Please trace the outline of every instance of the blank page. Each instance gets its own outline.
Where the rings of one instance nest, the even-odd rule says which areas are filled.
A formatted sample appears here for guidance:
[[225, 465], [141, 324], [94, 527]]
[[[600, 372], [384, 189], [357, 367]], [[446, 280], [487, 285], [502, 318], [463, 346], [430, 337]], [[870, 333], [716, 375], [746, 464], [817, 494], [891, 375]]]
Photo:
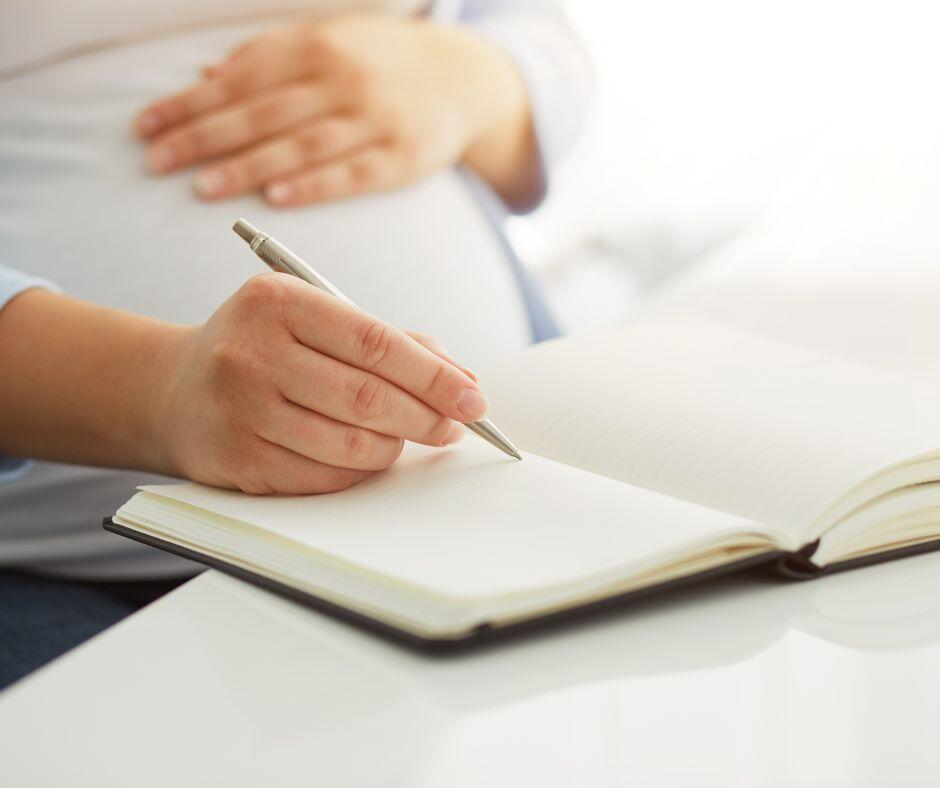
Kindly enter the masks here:
[[626, 482], [787, 529], [802, 539], [829, 505], [870, 476], [902, 460], [940, 448], [940, 409], [937, 389], [885, 371], [870, 368], [670, 311], [606, 332], [547, 343], [516, 355], [482, 375], [482, 384], [492, 401], [492, 418], [525, 449]]
[[[529, 454], [523, 462], [509, 459], [475, 437], [468, 436], [459, 446], [441, 450], [409, 445], [400, 461], [390, 470], [342, 493], [315, 496], [257, 497], [190, 484], [148, 487], [143, 490], [202, 508], [277, 533], [333, 558], [437, 593], [460, 597], [490, 597], [577, 581], [621, 567], [646, 568], [729, 537], [761, 530], [739, 518], [633, 487]], [[744, 540], [746, 546], [772, 545], [767, 538]]]

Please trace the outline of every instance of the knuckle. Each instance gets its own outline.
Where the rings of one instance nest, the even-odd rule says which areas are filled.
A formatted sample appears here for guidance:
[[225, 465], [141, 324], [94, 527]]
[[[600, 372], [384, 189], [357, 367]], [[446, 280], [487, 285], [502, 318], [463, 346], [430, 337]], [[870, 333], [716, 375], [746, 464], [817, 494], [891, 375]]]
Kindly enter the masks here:
[[216, 80], [218, 95], [222, 102], [229, 103], [239, 97], [244, 80], [244, 75], [242, 71], [237, 69], [231, 69], [220, 75]]
[[451, 426], [454, 422], [449, 418], [445, 417], [440, 417], [434, 423], [426, 435], [426, 440], [429, 445], [437, 446], [442, 445], [444, 440], [450, 431]]
[[373, 80], [370, 72], [366, 69], [358, 66], [350, 65], [347, 69], [342, 81], [341, 96], [349, 105], [362, 107], [370, 105], [373, 92]]
[[454, 376], [451, 369], [446, 363], [442, 362], [437, 364], [426, 388], [426, 394], [433, 397], [443, 395], [447, 389], [451, 387]]
[[167, 100], [157, 105], [155, 109], [163, 120], [165, 125], [175, 124], [183, 120], [191, 112], [186, 95], [167, 99]]
[[393, 332], [390, 326], [376, 320], [365, 320], [356, 330], [354, 339], [355, 347], [354, 352], [360, 366], [367, 369], [374, 369], [388, 363], [395, 363], [395, 344]]
[[318, 25], [301, 24], [294, 30], [295, 40], [292, 49], [304, 74], [311, 74], [316, 72], [322, 65], [325, 55], [324, 44]]
[[241, 307], [251, 312], [268, 308], [273, 304], [277, 304], [285, 297], [286, 287], [283, 277], [273, 272], [267, 272], [254, 276], [242, 285], [238, 292], [238, 302]]
[[368, 431], [352, 426], [346, 429], [343, 438], [342, 458], [345, 464], [351, 467], [355, 467], [369, 459], [372, 453], [372, 443]]
[[311, 52], [313, 58], [323, 58], [337, 53], [338, 49], [337, 43], [328, 26], [322, 25], [309, 26], [304, 29], [306, 46]]
[[296, 114], [293, 109], [304, 100], [304, 92], [301, 86], [293, 86], [275, 95], [258, 98], [251, 102], [246, 108], [246, 117], [249, 128], [260, 134], [268, 134], [290, 125]]
[[350, 176], [353, 183], [359, 185], [372, 183], [378, 180], [381, 173], [381, 164], [376, 157], [362, 157], [350, 163]]
[[296, 139], [304, 157], [314, 157], [337, 146], [337, 138], [336, 129], [325, 123], [321, 123], [307, 127], [299, 132]]
[[353, 385], [350, 400], [350, 408], [355, 418], [362, 422], [373, 422], [381, 417], [387, 412], [388, 404], [388, 395], [386, 385], [378, 378], [371, 376], [365, 376], [362, 380]]
[[264, 463], [260, 462], [260, 451], [257, 445], [246, 435], [240, 435], [234, 440], [220, 460], [220, 466], [223, 472], [232, 483], [244, 492], [256, 495], [267, 495], [273, 493], [275, 489], [268, 479], [264, 467]]
[[435, 353], [441, 353], [445, 352], [443, 343], [435, 336], [424, 332], [413, 332], [407, 332], [419, 344]]
[[313, 129], [309, 128], [305, 128], [300, 130], [289, 139], [294, 149], [293, 154], [296, 159], [301, 162], [305, 162], [316, 153], [316, 135]]
[[179, 142], [183, 157], [187, 159], [200, 156], [207, 152], [212, 150], [215, 139], [215, 135], [201, 123], [196, 123], [189, 128], [185, 134], [181, 135]]
[[162, 107], [162, 111], [166, 113], [166, 120], [172, 122], [179, 122], [186, 118], [198, 114], [202, 109], [205, 99], [206, 90], [204, 85], [187, 90], [168, 100]]
[[213, 393], [214, 405], [217, 411], [233, 425], [255, 424], [258, 420], [258, 407], [270, 393], [271, 367], [260, 352], [232, 338], [219, 341], [210, 349], [207, 370], [207, 380]]
[[239, 186], [262, 183], [268, 178], [273, 168], [266, 156], [256, 155], [247, 155], [239, 159], [234, 160], [226, 169], [226, 174], [232, 184]]
[[282, 102], [268, 98], [263, 98], [252, 102], [245, 107], [244, 112], [245, 124], [250, 131], [256, 134], [261, 134], [278, 124], [280, 118], [284, 113], [284, 106]]
[[236, 342], [221, 340], [213, 345], [209, 352], [210, 368], [216, 377], [223, 381], [229, 381], [241, 377], [249, 364], [246, 353]]
[[245, 334], [248, 326], [256, 332], [264, 333], [288, 322], [290, 299], [294, 283], [285, 275], [273, 272], [256, 275], [243, 284], [232, 300], [232, 315], [235, 319], [235, 328], [241, 328], [242, 336], [253, 337], [250, 333]]

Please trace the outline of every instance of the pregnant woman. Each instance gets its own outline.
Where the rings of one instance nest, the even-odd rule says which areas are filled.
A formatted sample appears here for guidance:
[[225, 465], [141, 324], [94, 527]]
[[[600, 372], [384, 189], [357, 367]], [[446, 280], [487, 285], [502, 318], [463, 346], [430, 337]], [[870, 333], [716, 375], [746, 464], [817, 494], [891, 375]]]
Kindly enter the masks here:
[[[0, 686], [125, 614], [195, 566], [104, 533], [99, 522], [138, 485], [170, 474], [254, 492], [318, 492], [340, 489], [393, 462], [404, 438], [442, 446], [460, 436], [455, 422], [477, 419], [486, 405], [472, 375], [423, 334], [405, 335], [395, 325], [435, 334], [464, 365], [551, 334], [551, 323], [499, 230], [500, 211], [531, 209], [545, 193], [548, 169], [576, 133], [586, 93], [584, 60], [558, 8], [543, 2], [312, 2], [273, 12], [258, 0], [60, 3], [49, 0], [16, 0], [5, 5], [0, 64], [0, 546]], [[272, 275], [255, 278], [258, 262], [230, 231], [232, 221], [242, 215], [302, 253], [370, 314], [336, 304]]]

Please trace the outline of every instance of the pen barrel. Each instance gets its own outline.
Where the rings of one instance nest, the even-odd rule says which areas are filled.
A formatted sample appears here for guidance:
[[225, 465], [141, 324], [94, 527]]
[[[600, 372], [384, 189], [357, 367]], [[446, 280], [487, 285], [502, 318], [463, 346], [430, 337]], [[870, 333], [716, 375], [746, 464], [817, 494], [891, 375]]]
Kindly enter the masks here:
[[293, 274], [292, 270], [282, 262], [283, 257], [277, 248], [278, 244], [267, 236], [263, 236], [255, 239], [251, 246], [252, 250], [260, 258], [273, 270], [282, 273]]
[[293, 275], [322, 290], [351, 304], [354, 303], [327, 279], [313, 269], [284, 245], [269, 236], [265, 236], [258, 242], [253, 242], [251, 246], [254, 252], [267, 264], [274, 270]]

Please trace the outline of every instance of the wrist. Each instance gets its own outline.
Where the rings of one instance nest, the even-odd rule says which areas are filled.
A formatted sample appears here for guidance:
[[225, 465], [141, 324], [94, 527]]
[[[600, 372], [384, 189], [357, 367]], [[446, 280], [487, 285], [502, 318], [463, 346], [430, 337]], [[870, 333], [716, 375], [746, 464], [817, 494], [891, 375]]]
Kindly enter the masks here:
[[142, 360], [135, 399], [131, 409], [135, 416], [131, 430], [131, 440], [138, 453], [140, 466], [150, 471], [171, 476], [180, 475], [172, 449], [174, 415], [179, 416], [178, 393], [184, 378], [189, 345], [198, 328], [163, 323], [150, 339], [150, 352]]
[[469, 105], [474, 109], [474, 129], [461, 161], [487, 181], [507, 204], [513, 207], [525, 205], [538, 189], [539, 165], [534, 126], [527, 88], [518, 67], [508, 53], [496, 44], [475, 34], [462, 33], [468, 40], [467, 51], [469, 55], [462, 82], [475, 90]]

